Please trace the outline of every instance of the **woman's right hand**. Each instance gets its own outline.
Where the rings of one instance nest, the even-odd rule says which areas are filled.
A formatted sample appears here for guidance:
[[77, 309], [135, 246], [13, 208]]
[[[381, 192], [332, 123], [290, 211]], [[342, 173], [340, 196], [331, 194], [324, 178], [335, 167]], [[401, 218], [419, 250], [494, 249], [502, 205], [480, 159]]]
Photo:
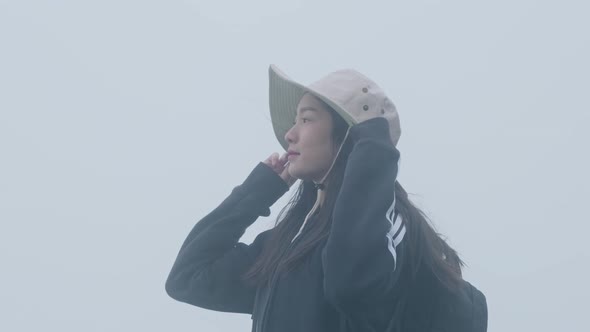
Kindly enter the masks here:
[[287, 160], [288, 154], [286, 153], [279, 157], [279, 154], [275, 152], [268, 157], [263, 163], [267, 165], [281, 177], [288, 185], [290, 187], [295, 183], [297, 179], [291, 176], [288, 171], [288, 167]]

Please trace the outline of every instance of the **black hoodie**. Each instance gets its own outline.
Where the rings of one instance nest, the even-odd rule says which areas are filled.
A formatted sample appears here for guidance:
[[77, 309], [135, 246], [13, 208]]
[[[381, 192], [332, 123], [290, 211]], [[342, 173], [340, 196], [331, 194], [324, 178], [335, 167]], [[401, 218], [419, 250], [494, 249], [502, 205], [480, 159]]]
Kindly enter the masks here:
[[[253, 319], [252, 332], [306, 332], [383, 331], [390, 330], [398, 297], [410, 283], [403, 268], [406, 257], [405, 221], [394, 211], [395, 201], [394, 186], [398, 170], [399, 152], [390, 141], [387, 121], [382, 118], [375, 118], [353, 126], [349, 133], [353, 146], [347, 163], [340, 193], [336, 202], [329, 236], [306, 257], [305, 262], [287, 274], [273, 276], [269, 286], [255, 288], [246, 285], [239, 277], [253, 264], [273, 229], [260, 233], [250, 245], [239, 242], [246, 229], [261, 216], [270, 216], [270, 208], [290, 187], [267, 165], [260, 163], [240, 185], [214, 210], [196, 224], [183, 244], [166, 283], [166, 291], [174, 299], [204, 308], [219, 311], [251, 314]], [[436, 327], [445, 332], [444, 326], [453, 326], [453, 331], [485, 331], [487, 324], [487, 306], [483, 294], [466, 282], [464, 289], [458, 296], [439, 296], [439, 290], [424, 284], [423, 300], [414, 306], [415, 328], [421, 331]], [[294, 249], [305, 235], [307, 227], [291, 244], [289, 250]], [[313, 223], [312, 216], [306, 225]]]

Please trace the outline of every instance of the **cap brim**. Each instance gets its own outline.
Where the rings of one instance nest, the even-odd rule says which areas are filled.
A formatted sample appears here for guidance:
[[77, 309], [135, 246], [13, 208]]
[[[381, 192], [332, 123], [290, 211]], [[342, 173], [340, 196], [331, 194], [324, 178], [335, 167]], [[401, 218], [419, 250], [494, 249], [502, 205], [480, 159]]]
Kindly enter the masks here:
[[275, 65], [270, 65], [269, 72], [269, 103], [271, 119], [276, 137], [286, 151], [288, 148], [288, 144], [284, 138], [286, 133], [292, 126], [297, 113], [297, 105], [303, 96], [309, 89], [291, 79], [281, 71]]

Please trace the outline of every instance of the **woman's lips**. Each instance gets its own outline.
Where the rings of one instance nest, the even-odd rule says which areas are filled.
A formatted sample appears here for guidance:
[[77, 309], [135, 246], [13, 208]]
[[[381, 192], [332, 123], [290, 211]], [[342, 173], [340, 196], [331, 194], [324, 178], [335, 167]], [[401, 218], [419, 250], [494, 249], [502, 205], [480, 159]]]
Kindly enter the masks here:
[[291, 160], [299, 155], [298, 153], [289, 153], [288, 156], [288, 160]]

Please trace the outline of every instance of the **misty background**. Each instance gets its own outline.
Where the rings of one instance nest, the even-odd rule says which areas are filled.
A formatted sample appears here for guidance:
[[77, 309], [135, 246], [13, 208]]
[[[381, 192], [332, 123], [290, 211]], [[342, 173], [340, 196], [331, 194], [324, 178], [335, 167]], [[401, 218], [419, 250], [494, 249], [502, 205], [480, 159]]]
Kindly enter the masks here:
[[[400, 181], [467, 263], [464, 276], [486, 294], [489, 311], [489, 331], [588, 331], [590, 264], [588, 202], [590, 195], [590, 130], [590, 4], [585, 1], [314, 1], [308, 0], [194, 1], [34, 1], [0, 0], [0, 331], [250, 331], [251, 316], [210, 311], [174, 301], [165, 294], [164, 283], [181, 244], [195, 223], [224, 199], [260, 161], [281, 148], [272, 131], [268, 107], [268, 65], [273, 63], [297, 80], [307, 84], [334, 70], [350, 67], [359, 70], [377, 82], [397, 105], [402, 123]], [[289, 193], [273, 206], [271, 217], [258, 220], [241, 239], [247, 243], [273, 224]]]

